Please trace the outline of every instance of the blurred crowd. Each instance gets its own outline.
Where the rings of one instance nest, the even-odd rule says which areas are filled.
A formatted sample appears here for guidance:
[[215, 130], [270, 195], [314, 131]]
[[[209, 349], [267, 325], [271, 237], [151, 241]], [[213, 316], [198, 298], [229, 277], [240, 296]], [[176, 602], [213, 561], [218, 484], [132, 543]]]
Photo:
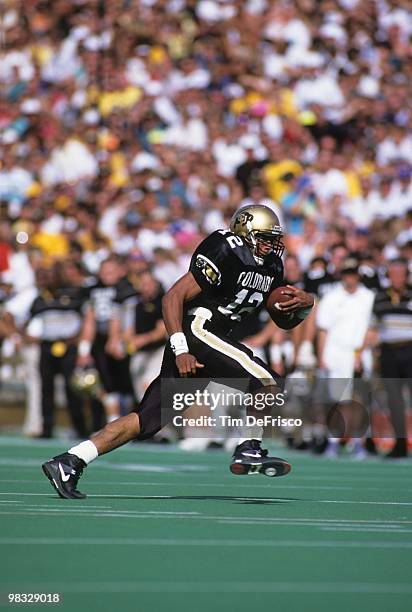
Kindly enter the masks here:
[[[115, 255], [123, 274], [131, 274], [137, 294], [141, 275], [148, 272], [164, 291], [187, 269], [191, 253], [204, 236], [227, 225], [232, 213], [243, 203], [266, 203], [277, 212], [287, 233], [286, 275], [294, 283], [335, 274], [346, 257], [355, 253], [366, 285], [374, 290], [387, 286], [386, 262], [398, 257], [412, 263], [412, 12], [408, 0], [62, 0], [5, 0], [1, 18], [0, 181], [0, 281], [5, 311], [9, 301], [24, 294], [27, 305], [40, 293], [39, 278], [43, 270], [60, 269], [60, 282], [69, 286], [90, 286], [106, 260]], [[27, 306], [17, 317], [17, 327], [27, 324], [31, 315]]]

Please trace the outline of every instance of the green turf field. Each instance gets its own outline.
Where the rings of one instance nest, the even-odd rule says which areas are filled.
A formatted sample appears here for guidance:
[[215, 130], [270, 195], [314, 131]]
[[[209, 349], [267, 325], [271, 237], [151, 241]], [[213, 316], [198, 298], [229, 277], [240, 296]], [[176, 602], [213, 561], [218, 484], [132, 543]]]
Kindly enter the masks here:
[[100, 458], [85, 473], [78, 488], [90, 494], [86, 500], [72, 501], [59, 499], [40, 471], [40, 462], [65, 449], [64, 444], [34, 443], [22, 439], [0, 438], [0, 590], [4, 606], [7, 592], [60, 593], [64, 601], [57, 609], [76, 612], [85, 610], [161, 612], [258, 609], [283, 611], [404, 611], [412, 609], [412, 462], [389, 463], [377, 459], [357, 464], [345, 458], [337, 462], [282, 451], [293, 463], [293, 472], [283, 479], [271, 479], [258, 475], [237, 478], [229, 473], [227, 453], [220, 452], [204, 454], [184, 453], [176, 448], [132, 445]]

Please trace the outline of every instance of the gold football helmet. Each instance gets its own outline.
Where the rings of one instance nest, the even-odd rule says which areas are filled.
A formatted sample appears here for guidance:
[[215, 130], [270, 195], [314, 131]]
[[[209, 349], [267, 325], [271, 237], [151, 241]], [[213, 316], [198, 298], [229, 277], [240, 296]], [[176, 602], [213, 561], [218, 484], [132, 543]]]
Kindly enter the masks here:
[[269, 207], [262, 205], [248, 205], [239, 209], [233, 216], [230, 222], [230, 230], [235, 234], [243, 238], [251, 250], [256, 262], [262, 265], [266, 256], [272, 252], [281, 258], [285, 247], [282, 240], [284, 233], [277, 216]]

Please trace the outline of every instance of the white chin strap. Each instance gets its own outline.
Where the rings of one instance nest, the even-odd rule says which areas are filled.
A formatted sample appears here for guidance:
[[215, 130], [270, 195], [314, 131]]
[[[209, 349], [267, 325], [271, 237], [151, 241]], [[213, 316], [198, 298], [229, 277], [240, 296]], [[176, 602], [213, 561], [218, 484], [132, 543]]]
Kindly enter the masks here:
[[263, 265], [264, 261], [263, 257], [259, 257], [256, 253], [257, 249], [257, 241], [251, 232], [250, 236], [250, 240], [252, 249], [252, 254], [254, 259], [258, 265]]
[[254, 256], [253, 254], [254, 259], [258, 265], [263, 265], [264, 263], [264, 259], [262, 257], [258, 257], [258, 256], [254, 254]]

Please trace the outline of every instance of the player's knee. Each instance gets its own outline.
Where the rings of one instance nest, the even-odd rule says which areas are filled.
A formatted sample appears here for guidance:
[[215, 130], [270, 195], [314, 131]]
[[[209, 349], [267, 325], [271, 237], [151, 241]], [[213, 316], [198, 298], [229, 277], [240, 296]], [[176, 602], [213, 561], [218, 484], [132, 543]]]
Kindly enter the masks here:
[[131, 438], [132, 439], [139, 435], [141, 429], [139, 415], [133, 412], [131, 413], [124, 418], [127, 419], [127, 429], [130, 434]]

